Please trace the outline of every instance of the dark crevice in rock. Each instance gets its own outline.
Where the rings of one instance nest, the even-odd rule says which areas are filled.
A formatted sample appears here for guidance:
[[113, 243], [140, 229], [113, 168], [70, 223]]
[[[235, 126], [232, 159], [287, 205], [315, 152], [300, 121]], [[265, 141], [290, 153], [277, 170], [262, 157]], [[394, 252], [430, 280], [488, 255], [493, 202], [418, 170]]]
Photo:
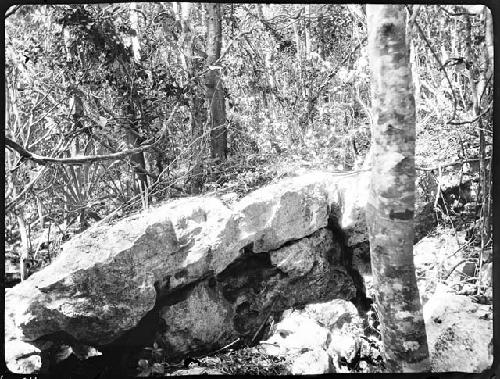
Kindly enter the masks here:
[[236, 260], [231, 263], [220, 273], [216, 277], [218, 281], [223, 281], [230, 277], [237, 275], [238, 277], [244, 271], [255, 271], [259, 269], [268, 269], [274, 267], [271, 262], [269, 252], [255, 253], [253, 251], [253, 242], [243, 248], [243, 253]]
[[41, 349], [41, 361], [42, 363], [40, 373], [49, 377], [91, 378], [106, 370], [116, 358], [116, 354], [107, 354], [105, 351], [101, 356], [96, 356], [83, 360], [77, 357], [77, 355], [84, 355], [89, 347], [84, 345], [82, 341], [78, 341], [68, 333], [63, 331], [59, 331], [44, 336], [33, 342], [33, 345]]
[[157, 292], [155, 305], [154, 308], [157, 308], [174, 304], [184, 300], [189, 296], [191, 292], [198, 284], [206, 279], [211, 275], [208, 274], [196, 280], [181, 286], [171, 289], [167, 284], [163, 289], [156, 285], [155, 284], [155, 288]]
[[353, 265], [353, 249], [348, 244], [348, 237], [344, 230], [341, 227], [337, 216], [339, 212], [332, 208], [328, 218], [327, 229], [331, 230], [333, 234], [341, 244], [342, 257], [341, 258], [342, 263], [348, 273], [352, 277], [356, 290], [357, 290], [355, 298], [351, 300], [361, 314], [365, 314], [370, 308], [372, 301], [366, 297], [366, 291], [362, 277], [358, 270]]

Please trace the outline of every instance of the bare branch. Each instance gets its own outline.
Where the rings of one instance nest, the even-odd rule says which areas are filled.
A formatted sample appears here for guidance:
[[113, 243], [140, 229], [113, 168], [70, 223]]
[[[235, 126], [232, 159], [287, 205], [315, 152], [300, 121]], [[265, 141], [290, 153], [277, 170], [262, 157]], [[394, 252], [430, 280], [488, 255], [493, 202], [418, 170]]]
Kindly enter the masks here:
[[466, 15], [471, 16], [476, 16], [479, 14], [478, 13], [473, 11], [476, 9], [473, 9], [470, 10], [466, 8], [463, 5], [458, 7], [464, 9], [464, 12], [451, 12], [447, 10], [444, 6], [438, 6], [439, 9], [443, 11], [450, 16], [462, 16]]
[[20, 154], [25, 159], [29, 159], [36, 163], [44, 165], [51, 163], [74, 165], [79, 165], [99, 161], [117, 159], [123, 158], [129, 155], [142, 152], [151, 147], [151, 145], [145, 145], [137, 148], [131, 149], [125, 151], [103, 155], [87, 156], [64, 158], [56, 158], [38, 155], [25, 149], [16, 142], [5, 136], [5, 142], [6, 146]]
[[5, 15], [5, 19], [12, 15], [16, 12], [21, 8], [21, 5], [16, 5], [11, 7], [6, 11]]
[[471, 124], [477, 121], [478, 120], [488, 112], [493, 102], [490, 102], [490, 103], [484, 112], [483, 112], [473, 119], [472, 120], [462, 121], [448, 121], [448, 124], [455, 125]]
[[[435, 167], [416, 167], [416, 170], [425, 171], [431, 171], [438, 170], [440, 166], [441, 168], [451, 166], [458, 165], [462, 165], [468, 163], [477, 162], [481, 159], [477, 158], [473, 158], [475, 159], [470, 159], [457, 161], [446, 163], [440, 165]], [[487, 160], [491, 159], [490, 157], [486, 157], [485, 160]]]
[[57, 164], [74, 165], [81, 165], [85, 163], [89, 163], [107, 160], [121, 159], [133, 154], [139, 153], [149, 149], [157, 145], [167, 130], [167, 124], [170, 122], [178, 107], [178, 103], [174, 108], [169, 118], [165, 123], [156, 141], [152, 142], [152, 139], [148, 140], [145, 144], [136, 148], [110, 154], [89, 156], [84, 156], [65, 158], [58, 158], [38, 155], [27, 150], [16, 142], [5, 136], [5, 145], [13, 151], [18, 152], [23, 159], [28, 159], [38, 164], [45, 165], [53, 163]]

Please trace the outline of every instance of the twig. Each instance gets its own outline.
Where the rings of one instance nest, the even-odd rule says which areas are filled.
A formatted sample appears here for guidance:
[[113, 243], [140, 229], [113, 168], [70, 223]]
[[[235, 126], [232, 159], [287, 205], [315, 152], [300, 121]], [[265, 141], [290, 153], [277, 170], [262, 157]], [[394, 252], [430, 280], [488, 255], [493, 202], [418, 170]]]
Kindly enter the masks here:
[[477, 16], [477, 14], [468, 12], [467, 11], [463, 12], [454, 12], [456, 13], [451, 12], [444, 8], [444, 6], [439, 6], [438, 8], [446, 13], [450, 16], [461, 16], [465, 15], [472, 16]]
[[10, 7], [5, 14], [4, 20], [5, 19], [12, 15], [20, 9], [22, 5], [16, 5], [11, 7]]
[[277, 299], [277, 297], [275, 297], [271, 304], [268, 312], [266, 316], [258, 329], [255, 333], [252, 338], [251, 343], [252, 344], [254, 343], [257, 337], [260, 333], [271, 315], [273, 307]]
[[449, 258], [455, 255], [466, 247], [468, 247], [471, 243], [471, 241], [470, 241], [468, 242], [467, 242], [461, 246], [456, 250], [452, 253], [445, 258]]
[[485, 110], [485, 111], [478, 115], [478, 116], [471, 120], [463, 121], [448, 121], [448, 124], [454, 125], [458, 125], [471, 124], [477, 121], [478, 120], [487, 113], [489, 112], [490, 108], [493, 103], [493, 101], [492, 101]]
[[216, 354], [226, 349], [227, 349], [235, 344], [240, 341], [240, 338], [237, 338], [237, 339], [223, 347], [213, 352], [212, 354]]
[[443, 280], [447, 280], [453, 271], [461, 264], [468, 261], [468, 259], [463, 259], [453, 266], [447, 274], [443, 279]]
[[[472, 158], [474, 159], [469, 159], [452, 162], [441, 164], [439, 166], [431, 167], [416, 167], [416, 170], [427, 171], [434, 171], [439, 169], [440, 166], [441, 168], [445, 167], [457, 165], [462, 165], [468, 163], [477, 162], [481, 159], [477, 158]], [[486, 156], [485, 160], [490, 160], [491, 158]]]

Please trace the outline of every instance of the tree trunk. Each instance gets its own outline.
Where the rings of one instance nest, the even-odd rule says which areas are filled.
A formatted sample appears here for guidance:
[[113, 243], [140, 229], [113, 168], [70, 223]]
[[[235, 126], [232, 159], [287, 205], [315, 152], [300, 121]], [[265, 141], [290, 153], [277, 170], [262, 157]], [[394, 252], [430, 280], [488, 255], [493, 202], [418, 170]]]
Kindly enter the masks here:
[[222, 11], [220, 3], [206, 3], [208, 20], [207, 23], [207, 64], [209, 68], [206, 78], [206, 96], [208, 105], [210, 132], [211, 150], [211, 157], [223, 162], [227, 156], [227, 132], [225, 102], [221, 77], [221, 69], [214, 67], [220, 67], [220, 64], [215, 63], [220, 57], [222, 41]]
[[140, 45], [138, 33], [139, 31], [138, 20], [137, 3], [133, 2], [129, 4], [130, 16], [130, 20], [131, 28], [135, 33], [131, 38], [131, 42], [133, 53], [134, 61], [138, 63], [141, 59], [140, 50]]
[[20, 261], [20, 273], [21, 281], [26, 280], [28, 273], [27, 259], [28, 260], [30, 249], [30, 237], [27, 229], [23, 211], [21, 207], [17, 207], [15, 212], [16, 214], [16, 218], [19, 228], [20, 235], [21, 241], [21, 251], [19, 255]]
[[194, 32], [191, 27], [190, 18], [193, 4], [189, 3], [179, 2], [177, 7], [174, 2], [174, 10], [178, 19], [181, 24], [181, 37], [179, 40], [181, 55], [181, 61], [185, 69], [188, 73], [188, 84], [194, 88], [190, 91], [189, 101], [191, 124], [191, 132], [193, 141], [191, 147], [191, 157], [192, 167], [189, 180], [190, 192], [194, 194], [201, 193], [203, 186], [203, 167], [204, 153], [203, 132], [207, 117], [207, 113], [204, 107], [205, 92], [204, 83], [200, 83], [199, 77], [203, 67], [203, 61], [197, 56], [201, 53], [196, 51], [194, 37]]
[[[478, 95], [481, 96], [486, 89], [485, 88], [488, 84], [492, 85], [493, 81], [494, 63], [493, 38], [493, 33], [492, 16], [490, 10], [484, 5], [483, 13], [485, 28], [485, 47], [483, 56], [485, 68], [483, 72], [483, 76], [481, 82], [484, 83], [478, 91]], [[485, 170], [483, 188], [489, 190], [484, 192], [485, 196], [483, 200], [483, 215], [484, 231], [482, 237], [482, 244], [489, 244], [491, 237], [491, 188], [492, 184], [491, 180], [492, 176], [491, 167], [491, 159], [490, 157], [489, 169]], [[484, 148], [483, 150], [483, 158], [484, 156]], [[488, 98], [486, 95], [484, 98]]]
[[43, 211], [43, 206], [42, 202], [38, 196], [36, 196], [37, 209], [38, 217], [40, 228], [42, 231], [45, 227], [45, 217]]
[[305, 22], [304, 29], [305, 40], [304, 41], [305, 59], [309, 61], [311, 58], [311, 38], [310, 29], [311, 11], [310, 13], [311, 8], [311, 4], [306, 4], [308, 5], [304, 5]]
[[[473, 109], [473, 117], [477, 119], [477, 126], [479, 130], [479, 165], [480, 189], [478, 192], [482, 206], [481, 250], [483, 250], [489, 239], [489, 219], [488, 198], [489, 188], [488, 175], [486, 161], [484, 125], [481, 115], [482, 111], [480, 101], [482, 89], [484, 89], [486, 82], [484, 78], [476, 78], [474, 74], [478, 66], [474, 64], [475, 60], [471, 47], [472, 37], [471, 23], [469, 15], [465, 15], [465, 46], [466, 44], [465, 57], [470, 64], [469, 72], [470, 94], [472, 99]], [[485, 68], [489, 66], [489, 61], [486, 48], [485, 54], [483, 55]], [[476, 79], [485, 82], [482, 86], [476, 86]]]
[[[71, 181], [66, 183], [67, 187], [72, 186], [76, 196], [72, 199], [70, 196], [66, 197], [66, 202], [65, 207], [68, 211], [65, 217], [70, 218], [72, 212], [76, 209], [80, 208], [80, 230], [85, 230], [85, 209], [86, 205], [84, 202], [85, 199], [81, 190], [84, 187], [82, 171], [82, 167], [71, 167], [63, 167]], [[81, 154], [80, 145], [84, 128], [83, 120], [85, 113], [80, 91], [75, 84], [71, 83], [72, 94], [69, 102], [69, 106], [72, 116], [73, 130], [76, 134], [70, 145], [70, 150], [68, 156], [77, 156]], [[64, 30], [64, 38], [66, 49], [66, 61], [75, 63], [76, 59], [71, 48], [71, 41], [74, 37], [66, 27]]]
[[368, 48], [372, 79], [372, 101], [374, 121], [372, 136], [372, 169], [366, 215], [370, 240], [371, 262], [376, 292], [375, 302], [380, 320], [382, 338], [385, 350], [386, 367], [392, 372], [421, 372], [430, 370], [426, 333], [417, 285], [413, 257], [415, 193], [415, 107], [412, 89], [408, 47], [405, 40], [405, 11], [403, 5], [367, 5]]
[[493, 32], [493, 28], [492, 15], [490, 10], [486, 6], [484, 7], [485, 31], [485, 40], [486, 48], [485, 52], [487, 57], [486, 61], [487, 63], [486, 75], [488, 78], [493, 75], [494, 69], [494, 55]]
[[419, 107], [420, 97], [420, 80], [417, 65], [417, 54], [416, 47], [414, 41], [412, 37], [416, 18], [420, 9], [420, 5], [413, 5], [411, 9], [411, 14], [406, 23], [406, 40], [409, 47], [410, 61], [410, 65], [412, 73], [414, 92], [415, 103], [417, 108]]
[[[130, 155], [130, 160], [133, 166], [134, 175], [139, 184], [138, 188], [135, 181], [134, 188], [135, 194], [141, 193], [145, 194], [148, 186], [148, 178], [144, 171], [146, 168], [145, 152], [141, 152]], [[131, 44], [133, 52], [133, 61], [129, 62], [132, 64], [138, 64], [141, 59], [140, 51], [139, 30], [137, 4], [133, 2], [129, 4], [129, 17], [131, 28], [134, 32], [134, 34], [131, 38]], [[127, 148], [135, 148], [140, 146], [144, 139], [137, 135], [138, 125], [130, 125], [131, 129], [126, 131]], [[132, 102], [136, 101], [135, 97], [131, 97], [130, 103], [127, 108], [129, 114], [134, 120], [138, 118], [138, 112], [134, 103]]]

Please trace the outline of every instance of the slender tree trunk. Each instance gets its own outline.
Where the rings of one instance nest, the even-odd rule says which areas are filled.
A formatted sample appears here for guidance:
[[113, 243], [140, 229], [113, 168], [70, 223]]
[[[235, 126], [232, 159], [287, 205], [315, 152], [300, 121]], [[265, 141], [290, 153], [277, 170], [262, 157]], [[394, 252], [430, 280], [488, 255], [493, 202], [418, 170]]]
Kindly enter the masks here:
[[311, 4], [304, 5], [305, 20], [304, 33], [305, 40], [304, 43], [305, 56], [307, 71], [307, 88], [306, 92], [307, 100], [307, 116], [306, 125], [308, 126], [312, 123], [314, 106], [312, 98], [311, 68], [312, 66], [311, 57], [312, 45], [311, 32], [310, 34], [311, 24]]
[[205, 157], [204, 151], [203, 134], [204, 128], [207, 118], [207, 113], [204, 107], [204, 102], [206, 97], [205, 90], [205, 83], [201, 82], [200, 77], [203, 67], [203, 60], [195, 56], [194, 33], [191, 26], [190, 19], [193, 4], [189, 3], [179, 2], [177, 10], [177, 17], [181, 24], [181, 36], [180, 41], [181, 61], [188, 74], [188, 82], [192, 89], [189, 100], [191, 124], [191, 132], [193, 141], [191, 151], [192, 167], [189, 182], [191, 193], [196, 194], [201, 193], [203, 186], [203, 161]]
[[484, 9], [485, 29], [485, 40], [486, 48], [485, 52], [487, 59], [486, 58], [487, 67], [485, 72], [488, 79], [491, 75], [491, 80], [493, 80], [492, 76], [494, 71], [494, 55], [493, 32], [493, 28], [492, 15], [489, 9], [485, 5]]
[[380, 320], [386, 366], [390, 372], [417, 372], [428, 371], [430, 367], [425, 327], [416, 279], [413, 257], [415, 193], [415, 107], [412, 89], [408, 47], [405, 40], [405, 11], [403, 5], [367, 5], [368, 48], [372, 79], [372, 101], [374, 121], [372, 136], [372, 170], [369, 195], [366, 211], [367, 224], [370, 240], [371, 262], [376, 292], [375, 302]]
[[[470, 64], [469, 74], [470, 92], [472, 98], [473, 110], [473, 115], [477, 120], [477, 124], [479, 131], [479, 153], [480, 189], [479, 193], [482, 206], [481, 248], [483, 250], [489, 239], [489, 218], [488, 199], [489, 187], [485, 148], [486, 142], [485, 140], [484, 127], [480, 114], [482, 113], [480, 101], [481, 93], [486, 84], [484, 78], [477, 78], [485, 83], [481, 86], [476, 86], [476, 78], [474, 75], [475, 68], [478, 66], [474, 64], [475, 60], [471, 48], [471, 24], [469, 15], [465, 15], [465, 46], [466, 44], [465, 58]], [[488, 56], [483, 55], [484, 61], [484, 66], [488, 68], [489, 62]], [[487, 47], [485, 52], [487, 55]]]
[[210, 131], [211, 149], [211, 156], [221, 161], [225, 160], [227, 156], [227, 136], [226, 115], [224, 94], [222, 85], [220, 65], [213, 66], [220, 57], [222, 42], [222, 11], [220, 3], [206, 3], [207, 11], [207, 64], [209, 69], [206, 78], [206, 94], [208, 105]]
[[414, 92], [414, 96], [417, 109], [420, 101], [420, 80], [417, 65], [417, 56], [416, 47], [414, 41], [412, 37], [414, 28], [414, 24], [417, 16], [420, 9], [420, 5], [413, 5], [411, 9], [411, 14], [406, 23], [406, 40], [409, 45], [410, 63], [412, 73]]
[[[478, 97], [482, 96], [490, 82], [491, 86], [493, 82], [494, 62], [493, 39], [493, 33], [492, 16], [490, 10], [484, 5], [483, 13], [485, 37], [485, 46], [483, 55], [484, 67], [483, 73], [478, 90]], [[487, 170], [485, 162], [483, 162], [484, 175], [483, 186], [483, 217], [484, 229], [482, 235], [482, 243], [483, 247], [488, 244], [491, 238], [491, 188], [492, 184], [491, 180], [492, 176], [491, 169], [491, 160], [490, 158], [489, 167]], [[482, 153], [482, 157], [485, 157], [485, 149], [483, 146]], [[490, 98], [487, 96], [483, 96], [483, 101]], [[480, 97], [477, 102], [481, 102]], [[483, 140], [484, 138], [484, 130], [483, 132]]]
[[[139, 184], [138, 188], [136, 185], [137, 182], [134, 183], [134, 191], [137, 195], [138, 192], [145, 194], [148, 186], [148, 180], [147, 175], [144, 171], [146, 168], [146, 161], [144, 152], [141, 152], [130, 155], [130, 160], [133, 166], [134, 175]], [[134, 32], [134, 34], [131, 38], [131, 42], [133, 53], [133, 61], [129, 62], [132, 64], [138, 64], [141, 59], [140, 49], [141, 51], [139, 36], [139, 25], [137, 7], [137, 3], [133, 2], [129, 4], [129, 17], [131, 28]], [[127, 130], [126, 135], [127, 144], [129, 148], [138, 148], [144, 139], [137, 134], [138, 129], [138, 125], [135, 124], [131, 126], [131, 130]], [[131, 104], [128, 105], [128, 112], [135, 121], [139, 115], [135, 102], [139, 102], [133, 95], [130, 100]]]
[[45, 217], [43, 211], [43, 206], [42, 202], [38, 196], [36, 198], [37, 205], [37, 209], [38, 217], [40, 228], [42, 231], [45, 227]]
[[302, 95], [302, 101], [305, 97], [304, 85], [303, 74], [303, 60], [302, 53], [303, 51], [301, 37], [299, 33], [300, 28], [299, 24], [300, 20], [296, 20], [298, 21], [294, 23], [294, 32], [296, 44], [296, 70], [298, 71], [297, 92]]
[[[274, 107], [276, 101], [274, 97], [274, 91], [276, 87], [275, 82], [274, 72], [272, 68], [272, 56], [273, 54], [269, 45], [264, 48], [264, 65], [266, 74], [267, 82], [267, 87], [263, 89], [262, 93], [263, 103], [266, 113], [271, 125], [274, 118]], [[271, 8], [269, 4], [257, 4], [258, 16], [265, 26], [265, 22], [272, 16], [272, 12]]]
[[[72, 186], [75, 190], [75, 198], [66, 197], [66, 209], [69, 211], [66, 217], [70, 217], [75, 208], [79, 210], [79, 214], [80, 230], [84, 230], [86, 226], [86, 204], [83, 203], [84, 198], [80, 190], [83, 185], [82, 167], [71, 167], [63, 167], [71, 181], [67, 186]], [[69, 103], [69, 107], [72, 115], [73, 129], [76, 134], [70, 145], [69, 156], [76, 156], [80, 155], [80, 143], [82, 138], [84, 138], [81, 134], [84, 129], [83, 119], [85, 110], [83, 104], [80, 93], [76, 85], [72, 85], [72, 94]], [[75, 63], [77, 61], [71, 48], [71, 40], [74, 38], [66, 27], [64, 30], [64, 38], [66, 49], [66, 61]]]
[[141, 59], [140, 49], [139, 32], [139, 27], [137, 7], [137, 3], [133, 2], [129, 4], [130, 15], [130, 19], [131, 29], [136, 33], [131, 38], [131, 42], [132, 46], [134, 61], [138, 63]]
[[310, 30], [311, 8], [311, 4], [306, 4], [305, 6], [304, 4], [305, 24], [304, 30], [305, 38], [304, 48], [305, 50], [305, 59], [310, 61], [311, 57], [311, 37]]

